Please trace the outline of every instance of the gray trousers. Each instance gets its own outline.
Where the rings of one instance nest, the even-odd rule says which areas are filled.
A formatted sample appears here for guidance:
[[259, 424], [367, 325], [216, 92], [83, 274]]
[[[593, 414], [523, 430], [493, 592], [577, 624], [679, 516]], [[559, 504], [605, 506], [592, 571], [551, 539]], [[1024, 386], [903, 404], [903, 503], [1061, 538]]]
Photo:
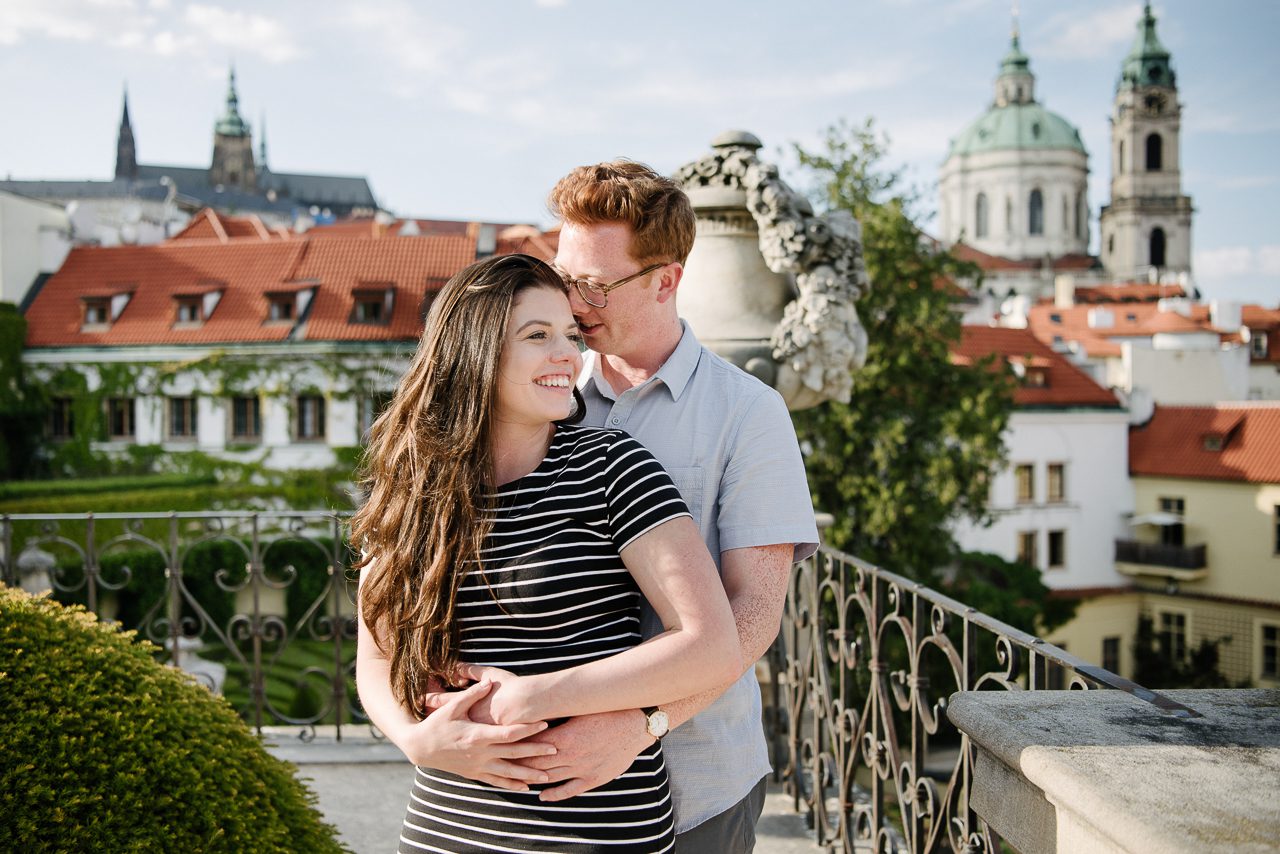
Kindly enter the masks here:
[[766, 776], [737, 804], [686, 832], [676, 835], [674, 854], [751, 854], [755, 846], [755, 826], [763, 810], [768, 777]]

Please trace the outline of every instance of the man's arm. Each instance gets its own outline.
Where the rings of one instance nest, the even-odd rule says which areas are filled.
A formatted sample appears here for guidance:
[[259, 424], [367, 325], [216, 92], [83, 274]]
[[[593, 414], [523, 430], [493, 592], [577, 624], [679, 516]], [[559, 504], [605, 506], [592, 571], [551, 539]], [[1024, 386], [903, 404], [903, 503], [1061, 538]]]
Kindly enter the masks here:
[[[357, 689], [363, 707], [370, 720], [415, 764], [452, 772], [502, 788], [527, 792], [530, 783], [544, 783], [548, 777], [537, 770], [520, 765], [516, 760], [553, 751], [550, 745], [519, 741], [545, 729], [545, 721], [511, 726], [494, 726], [472, 721], [469, 716], [472, 706], [484, 698], [493, 687], [489, 682], [476, 683], [463, 691], [434, 694], [424, 700], [432, 711], [420, 721], [395, 698], [390, 681], [390, 664], [358, 607], [357, 670]], [[361, 573], [361, 584], [373, 569], [367, 566]]]
[[[654, 740], [646, 731], [643, 712], [632, 710], [576, 717], [556, 727], [534, 735], [526, 741], [555, 745], [556, 755], [521, 759], [519, 763], [548, 772], [550, 781], [563, 783], [540, 793], [543, 801], [558, 801], [581, 794], [617, 777], [628, 768], [637, 755]], [[730, 550], [722, 553], [721, 574], [736, 624], [741, 658], [739, 676], [763, 656], [778, 633], [792, 566], [794, 545], [786, 543]], [[663, 706], [672, 727], [681, 725], [712, 704], [721, 693], [723, 689], [704, 692]]]

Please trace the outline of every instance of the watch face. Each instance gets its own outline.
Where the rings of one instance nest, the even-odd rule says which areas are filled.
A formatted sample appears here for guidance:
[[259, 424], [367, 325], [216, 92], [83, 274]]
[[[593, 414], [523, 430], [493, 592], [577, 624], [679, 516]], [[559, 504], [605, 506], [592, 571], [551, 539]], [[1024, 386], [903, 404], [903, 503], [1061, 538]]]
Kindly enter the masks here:
[[668, 732], [669, 728], [669, 721], [667, 713], [659, 709], [654, 711], [648, 715], [647, 731], [656, 738], [660, 738]]

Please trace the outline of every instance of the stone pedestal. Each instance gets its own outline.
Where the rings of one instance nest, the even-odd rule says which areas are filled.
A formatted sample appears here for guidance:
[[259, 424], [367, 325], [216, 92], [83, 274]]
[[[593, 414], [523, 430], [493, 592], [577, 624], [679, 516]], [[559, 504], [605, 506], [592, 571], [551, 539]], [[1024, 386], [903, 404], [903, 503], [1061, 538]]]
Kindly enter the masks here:
[[[197, 653], [204, 647], [202, 641], [198, 638], [180, 637], [176, 639], [177, 653], [173, 658], [173, 663], [194, 677], [214, 694], [221, 695], [227, 672], [226, 665], [200, 658]], [[174, 641], [166, 641], [167, 646]]]
[[1023, 854], [1108, 852], [1186, 854], [1209, 852], [1280, 852], [1280, 690], [1182, 690], [1163, 694], [1201, 713], [1202, 717], [1180, 719], [1166, 715], [1150, 704], [1119, 690], [964, 693], [953, 694], [947, 712], [951, 721], [970, 737], [976, 756], [969, 804], [992, 828]]

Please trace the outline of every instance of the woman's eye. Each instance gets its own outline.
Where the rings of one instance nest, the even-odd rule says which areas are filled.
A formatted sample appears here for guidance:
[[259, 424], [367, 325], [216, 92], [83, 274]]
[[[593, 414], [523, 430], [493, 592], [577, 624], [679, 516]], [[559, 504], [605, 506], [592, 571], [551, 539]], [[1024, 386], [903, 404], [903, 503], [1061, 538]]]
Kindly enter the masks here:
[[546, 338], [547, 334], [542, 331], [535, 331], [528, 336], [529, 340], [542, 340]]
[[575, 334], [568, 335], [568, 339], [575, 345], [580, 352], [584, 352], [587, 348], [585, 340], [581, 335]]

